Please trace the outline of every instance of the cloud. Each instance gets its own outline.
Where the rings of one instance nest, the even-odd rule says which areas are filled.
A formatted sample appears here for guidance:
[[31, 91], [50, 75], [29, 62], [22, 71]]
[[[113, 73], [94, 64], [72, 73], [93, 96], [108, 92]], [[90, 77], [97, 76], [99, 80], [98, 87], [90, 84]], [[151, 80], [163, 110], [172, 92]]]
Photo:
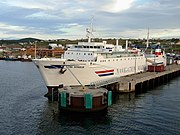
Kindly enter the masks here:
[[[94, 28], [97, 32], [93, 34], [101, 38], [102, 37], [136, 37], [143, 37], [148, 27], [155, 33], [156, 32], [160, 34], [154, 34], [153, 37], [158, 36], [164, 37], [173, 36], [179, 36], [180, 22], [180, 12], [179, 14], [180, 6], [180, 0], [174, 0], [173, 1], [167, 0], [105, 0], [101, 1], [91, 0], [92, 1], [84, 0], [45, 0], [5, 0], [0, 2], [0, 27], [1, 33], [0, 38], [9, 37], [14, 37], [19, 38], [25, 36], [35, 36], [43, 38], [67, 38], [65, 37], [74, 38], [79, 38], [86, 37], [85, 29], [90, 26], [91, 21], [91, 17], [94, 16]], [[166, 30], [167, 32], [163, 31]]]
[[110, 0], [107, 4], [102, 7], [103, 10], [107, 12], [111, 12], [114, 13], [123, 11], [129, 9], [134, 1], [135, 0], [112, 0], [111, 2]]
[[14, 1], [10, 0], [6, 0], [5, 2], [0, 2], [2, 3], [9, 6], [14, 7], [24, 8], [25, 10], [25, 8], [28, 9], [44, 9], [42, 10], [48, 9], [52, 9], [52, 6], [53, 2], [48, 2], [40, 0], [36, 1], [38, 0], [25, 0], [27, 1], [21, 0], [12, 0]]
[[23, 36], [21, 35], [30, 35], [28, 34], [32, 35], [33, 33], [30, 29], [24, 26], [11, 25], [3, 23], [0, 23], [0, 38], [14, 38], [16, 39], [18, 35], [21, 37]]
[[17, 31], [21, 31], [25, 30], [25, 27], [18, 26], [14, 26], [2, 23], [0, 23], [0, 30], [6, 30]]
[[43, 12], [38, 12], [25, 16], [25, 18], [30, 19], [39, 19], [46, 20], [53, 19], [53, 20], [58, 18], [58, 16], [50, 14]]
[[[173, 29], [150, 29], [150, 38], [171, 38], [176, 37], [176, 38], [180, 37], [177, 35], [180, 35], [180, 27], [179, 29], [175, 29], [171, 28]], [[145, 29], [138, 29], [135, 31], [130, 29], [119, 33], [119, 35], [120, 35], [125, 38], [137, 38], [135, 39], [142, 38], [140, 39], [145, 38], [147, 37], [147, 31], [149, 30]]]

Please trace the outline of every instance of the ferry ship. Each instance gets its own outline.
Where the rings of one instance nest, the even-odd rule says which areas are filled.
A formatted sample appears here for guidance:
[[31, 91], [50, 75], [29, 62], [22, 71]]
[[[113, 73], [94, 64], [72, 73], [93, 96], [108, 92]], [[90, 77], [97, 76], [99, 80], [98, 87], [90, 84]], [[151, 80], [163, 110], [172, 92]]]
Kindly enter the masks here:
[[89, 86], [106, 83], [116, 79], [122, 76], [131, 75], [129, 74], [134, 74], [147, 71], [147, 66], [151, 64], [157, 63], [161, 63], [165, 64], [163, 53], [161, 53], [161, 49], [159, 48], [156, 49], [156, 54], [151, 55], [147, 56], [144, 52], [136, 48], [132, 49], [128, 49], [128, 42], [126, 42], [126, 47], [123, 49], [121, 45], [118, 44], [118, 39], [115, 44], [117, 45], [109, 44], [105, 41], [101, 42], [91, 42], [91, 36], [92, 30], [89, 32], [88, 30], [88, 42], [78, 42], [78, 44], [72, 45], [67, 45], [67, 49], [64, 54], [61, 58], [51, 58], [33, 59], [34, 62], [37, 66], [45, 82], [46, 86], [50, 89], [57, 88], [62, 85], [65, 86]]
[[153, 54], [152, 52], [149, 54], [145, 53], [145, 56], [147, 60], [147, 64], [150, 65], [156, 65], [161, 64], [165, 66], [167, 65], [167, 60], [165, 52], [166, 51], [162, 51], [160, 44], [157, 44], [154, 50], [155, 50]]
[[[155, 65], [162, 64], [164, 66], [168, 65], [167, 64], [167, 60], [165, 52], [165, 49], [163, 52], [160, 45], [160, 43], [156, 43], [158, 44], [156, 46], [155, 44], [154, 53], [152, 53], [152, 49], [151, 48], [151, 53], [149, 54], [150, 53], [145, 53], [145, 56], [147, 60], [147, 64], [150, 65], [157, 66]], [[149, 47], [149, 27], [148, 29], [147, 38], [146, 49], [150, 48]]]

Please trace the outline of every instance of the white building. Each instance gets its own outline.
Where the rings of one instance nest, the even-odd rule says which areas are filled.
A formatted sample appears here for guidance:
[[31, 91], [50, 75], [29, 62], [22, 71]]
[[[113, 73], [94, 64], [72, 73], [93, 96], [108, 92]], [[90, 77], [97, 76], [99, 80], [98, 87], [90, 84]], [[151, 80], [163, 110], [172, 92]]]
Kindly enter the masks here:
[[58, 48], [56, 47], [61, 48], [63, 49], [63, 46], [60, 44], [53, 43], [49, 43], [49, 46], [53, 48], [51, 49]]

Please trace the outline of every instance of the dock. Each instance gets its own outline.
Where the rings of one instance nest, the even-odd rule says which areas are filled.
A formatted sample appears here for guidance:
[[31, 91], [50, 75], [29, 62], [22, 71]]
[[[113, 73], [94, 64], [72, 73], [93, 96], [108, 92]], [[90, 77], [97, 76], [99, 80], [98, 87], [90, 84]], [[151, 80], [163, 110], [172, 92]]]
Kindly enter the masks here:
[[165, 71], [161, 72], [145, 72], [131, 75], [127, 76], [121, 77], [117, 80], [115, 81], [117, 82], [110, 84], [102, 86], [105, 87], [109, 90], [111, 90], [115, 92], [123, 93], [134, 92], [138, 90], [141, 90], [150, 88], [154, 88], [154, 87], [168, 82], [172, 79], [180, 75], [180, 65], [172, 64], [174, 65], [169, 65], [165, 67]]
[[[169, 65], [164, 68], [164, 71], [160, 72], [144, 72], [121, 77], [115, 78], [109, 80], [105, 80], [97, 82], [92, 82], [89, 87], [91, 87], [98, 88], [103, 87], [110, 91], [112, 91], [118, 93], [127, 93], [140, 91], [142, 92], [160, 85], [167, 83], [172, 79], [180, 75], [180, 65], [174, 64], [173, 65]], [[57, 101], [58, 99], [58, 91], [59, 87], [53, 89], [51, 88], [48, 89], [48, 93], [44, 95], [46, 96], [44, 97], [48, 97], [48, 99], [52, 101]]]

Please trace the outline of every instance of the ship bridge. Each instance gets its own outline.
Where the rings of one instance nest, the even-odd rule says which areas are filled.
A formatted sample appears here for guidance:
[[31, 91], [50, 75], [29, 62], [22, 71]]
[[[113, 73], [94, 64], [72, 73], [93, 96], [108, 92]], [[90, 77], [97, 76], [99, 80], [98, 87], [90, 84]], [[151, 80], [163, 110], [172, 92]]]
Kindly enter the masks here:
[[64, 59], [73, 60], [85, 61], [92, 62], [97, 60], [97, 58], [98, 54], [107, 53], [113, 53], [113, 52], [122, 50], [122, 46], [117, 46], [116, 44], [116, 46], [112, 44], [106, 44], [106, 42], [78, 42], [78, 44], [74, 45], [70, 44], [72, 45], [67, 45], [67, 52], [66, 50], [63, 57]]

